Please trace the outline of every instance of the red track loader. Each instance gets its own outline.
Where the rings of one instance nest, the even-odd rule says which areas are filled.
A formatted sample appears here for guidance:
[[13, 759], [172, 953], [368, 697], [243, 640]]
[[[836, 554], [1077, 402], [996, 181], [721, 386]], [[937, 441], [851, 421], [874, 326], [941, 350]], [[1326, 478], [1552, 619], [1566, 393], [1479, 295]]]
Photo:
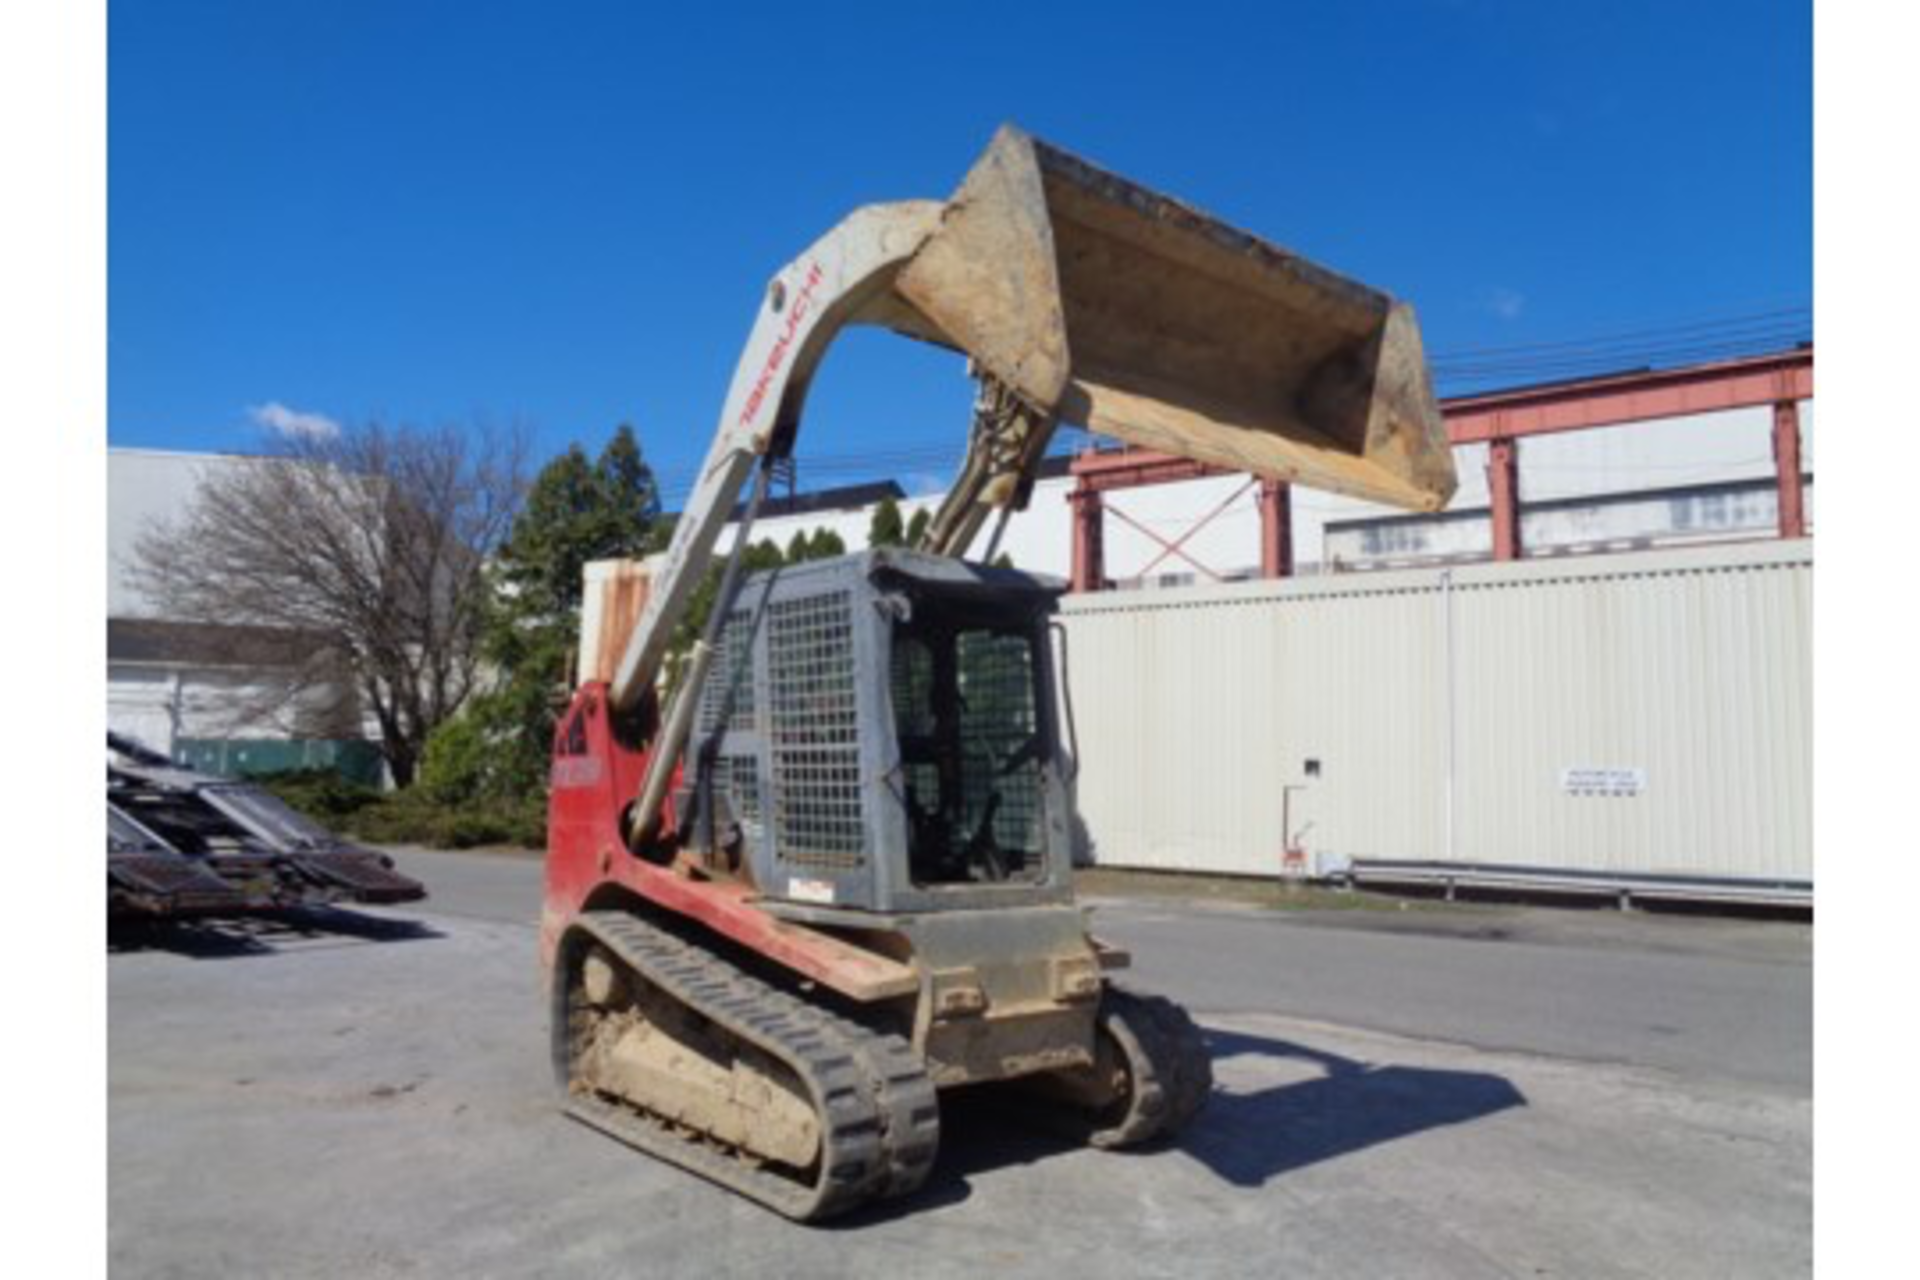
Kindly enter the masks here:
[[[1455, 477], [1413, 315], [1407, 305], [1007, 127], [948, 199], [861, 207], [771, 279], [721, 414], [716, 438], [665, 554], [589, 587], [579, 684], [554, 740], [542, 950], [550, 976], [553, 1064], [569, 1115], [800, 1221], [818, 1219], [919, 1187], [936, 1157], [942, 1088], [1017, 1080], [1095, 1146], [1124, 1147], [1175, 1132], [1203, 1106], [1212, 1078], [1205, 1045], [1182, 1009], [1109, 982], [1127, 957], [1091, 936], [1071, 889], [1073, 737], [1051, 618], [1059, 583], [962, 559], [984, 532], [989, 561], [1008, 512], [1024, 506], [1053, 430], [1062, 423], [1224, 467], [1429, 511], [1447, 502]], [[777, 464], [793, 453], [808, 384], [836, 334], [851, 324], [874, 324], [964, 353], [979, 387], [965, 465], [917, 550], [877, 551], [744, 577], [739, 560]], [[668, 648], [744, 491], [746, 501], [704, 633], [671, 663]]]

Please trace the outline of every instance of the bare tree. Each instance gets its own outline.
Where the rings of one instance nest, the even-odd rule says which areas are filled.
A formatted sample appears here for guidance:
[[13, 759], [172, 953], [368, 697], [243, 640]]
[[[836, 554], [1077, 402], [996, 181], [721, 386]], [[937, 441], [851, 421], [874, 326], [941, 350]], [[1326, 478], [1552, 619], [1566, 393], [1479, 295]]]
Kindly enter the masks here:
[[223, 628], [267, 628], [297, 638], [298, 659], [283, 667], [270, 695], [286, 704], [329, 705], [322, 691], [346, 678], [379, 726], [385, 758], [398, 785], [413, 781], [427, 737], [474, 689], [478, 668], [478, 640], [488, 595], [484, 560], [506, 532], [524, 489], [525, 433], [482, 429], [390, 427], [369, 424], [278, 440], [271, 452], [209, 477], [185, 512], [150, 527], [138, 540], [130, 565], [138, 586], [168, 618]]

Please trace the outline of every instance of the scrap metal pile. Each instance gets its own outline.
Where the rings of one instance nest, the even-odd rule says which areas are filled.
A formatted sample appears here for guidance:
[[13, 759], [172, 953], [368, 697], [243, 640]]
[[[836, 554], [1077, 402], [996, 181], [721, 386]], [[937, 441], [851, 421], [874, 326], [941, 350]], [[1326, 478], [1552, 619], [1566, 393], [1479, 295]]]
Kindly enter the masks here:
[[161, 755], [111, 732], [108, 736], [107, 799], [108, 918], [121, 920], [218, 916], [341, 903], [390, 904], [425, 898], [423, 884], [394, 870], [390, 857], [345, 841], [301, 815], [256, 784], [183, 770]]

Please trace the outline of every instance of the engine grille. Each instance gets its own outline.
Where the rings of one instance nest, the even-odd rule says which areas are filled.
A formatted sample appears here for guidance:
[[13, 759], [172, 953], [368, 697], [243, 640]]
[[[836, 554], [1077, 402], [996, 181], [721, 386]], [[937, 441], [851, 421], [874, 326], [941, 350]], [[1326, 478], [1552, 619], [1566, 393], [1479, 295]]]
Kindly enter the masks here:
[[751, 840], [758, 840], [763, 830], [763, 816], [760, 797], [759, 759], [750, 755], [725, 755], [715, 761], [715, 791], [726, 798], [729, 814], [740, 825], [745, 836]]
[[854, 643], [850, 596], [843, 591], [774, 602], [767, 607], [768, 729], [771, 745], [774, 825], [778, 855], [786, 864], [822, 870], [850, 870], [863, 865], [865, 840], [860, 779]]

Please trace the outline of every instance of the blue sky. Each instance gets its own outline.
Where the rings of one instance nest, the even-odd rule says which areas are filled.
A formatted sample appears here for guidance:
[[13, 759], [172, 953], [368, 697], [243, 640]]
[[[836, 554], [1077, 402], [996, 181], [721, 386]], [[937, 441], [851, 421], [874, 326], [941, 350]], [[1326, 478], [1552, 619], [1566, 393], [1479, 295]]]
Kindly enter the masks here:
[[[858, 203], [947, 194], [1003, 119], [1416, 303], [1437, 365], [1478, 350], [1632, 334], [1756, 314], [1748, 333], [1791, 329], [1812, 293], [1811, 10], [1807, 3], [1569, 4], [1450, 0], [1325, 4], [700, 5], [112, 0], [109, 11], [109, 441], [124, 446], [241, 450], [312, 419], [525, 422], [544, 451], [603, 440], [618, 421], [634, 422], [674, 501], [704, 449], [766, 276]], [[865, 333], [835, 351], [817, 386], [800, 446], [803, 485], [886, 476], [929, 484], [963, 440], [969, 389], [957, 358]]]

